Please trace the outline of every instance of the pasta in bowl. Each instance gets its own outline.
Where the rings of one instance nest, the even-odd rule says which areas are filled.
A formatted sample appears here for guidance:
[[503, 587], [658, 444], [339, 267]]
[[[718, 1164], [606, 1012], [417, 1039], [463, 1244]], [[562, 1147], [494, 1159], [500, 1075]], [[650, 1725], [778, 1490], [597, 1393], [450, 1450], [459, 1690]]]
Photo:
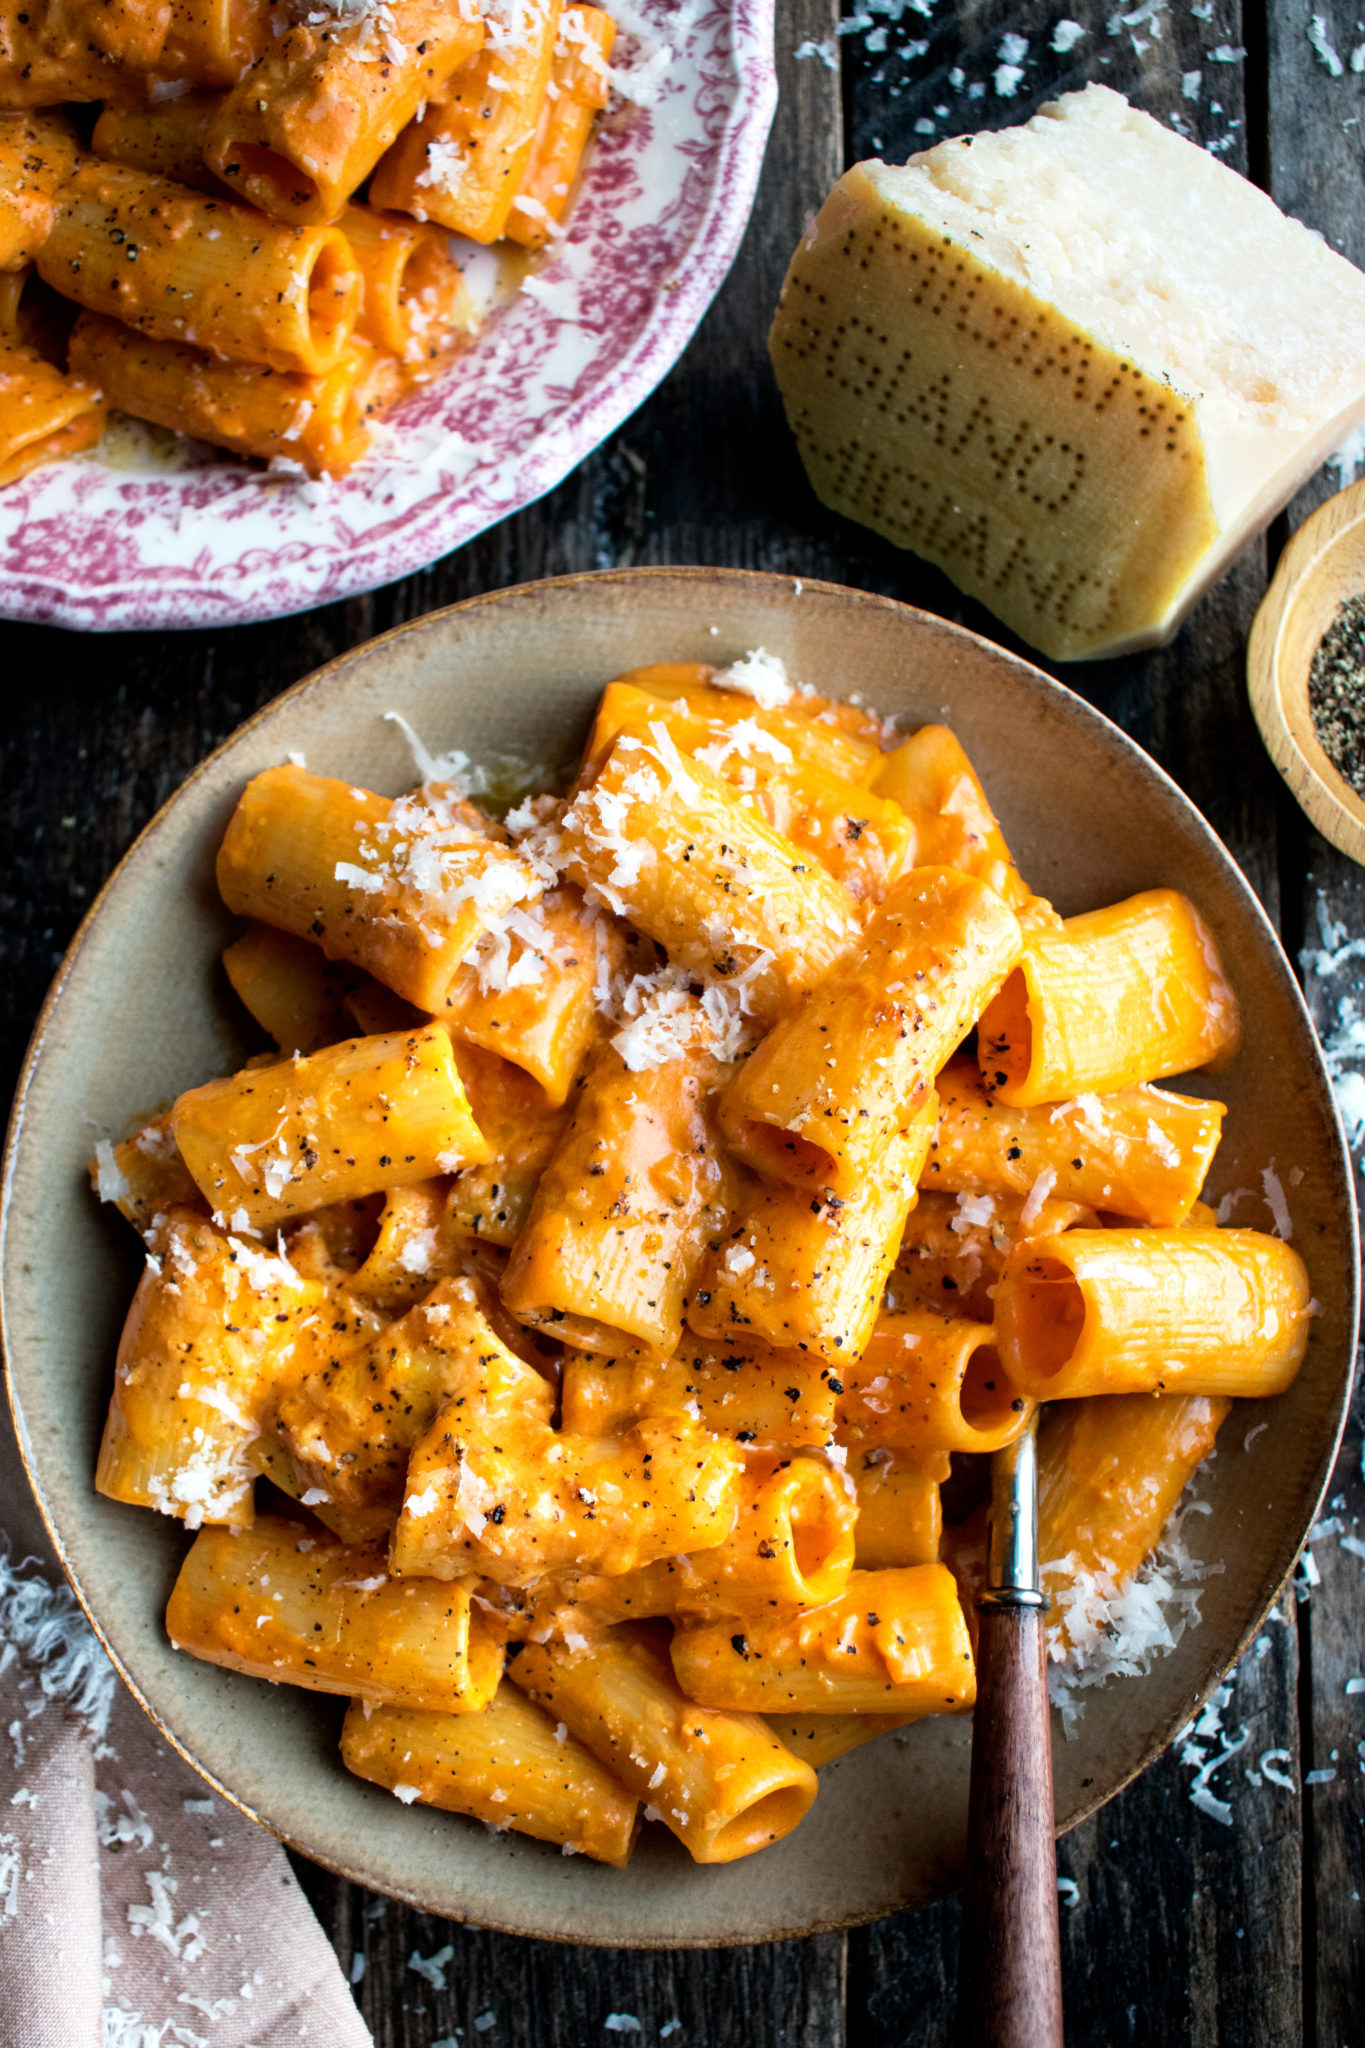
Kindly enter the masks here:
[[[1058, 1745], [1059, 1818], [1075, 1817], [1166, 1741], [1257, 1620], [1308, 1522], [1339, 1418], [1352, 1277], [1328, 1192], [1341, 1160], [1291, 988], [1212, 843], [1162, 780], [1065, 692], [969, 636], [874, 599], [713, 572], [650, 572], [534, 588], [422, 622], [295, 692], [200, 773], [195, 878], [251, 920], [194, 936], [202, 970], [225, 938], [229, 979], [275, 1044], [253, 1061], [162, 1046], [124, 1102], [173, 1097], [171, 1111], [101, 1153], [100, 1182], [150, 1236], [99, 1459], [103, 1504], [68, 1457], [77, 1585], [102, 1572], [84, 1529], [144, 1556], [110, 1639], [156, 1711], [213, 1778], [311, 1852], [408, 1896], [530, 1931], [613, 1941], [754, 1939], [885, 1911], [951, 1883], [964, 1823], [975, 1466], [1044, 1400], [1044, 1534], [1074, 1741]], [[1235, 1449], [1202, 1476], [1205, 1614], [1143, 1678], [1094, 1687], [1093, 1589], [1122, 1593], [1236, 1397], [1269, 1396], [1278, 1478]], [[1161, 878], [1106, 851], [1082, 789], [1065, 833], [1050, 837], [997, 730], [1123, 764], [1127, 801], [1163, 824]], [[499, 820], [446, 758], [408, 796], [380, 719], [389, 709], [475, 760], [514, 734], [550, 756], [585, 734], [565, 795], [520, 800]], [[1298, 1058], [1294, 1242], [1196, 1205], [1245, 1184], [1259, 1148], [1284, 1144], [1250, 1049], [1267, 1029]], [[1076, 1030], [1064, 1089], [1008, 1078], [1005, 1031], [1040, 1060], [1105, 960], [1110, 1014], [1143, 1020], [1129, 1042]], [[520, 714], [499, 729], [470, 696], [453, 710], [430, 674], [458, 669], [495, 683], [521, 662]], [[558, 704], [531, 695], [546, 645], [576, 649]], [[1233, 1498], [1242, 1471], [1287, 1505], [1248, 1529]], [[108, 1367], [88, 1352], [84, 1444], [92, 1464]], [[875, 714], [841, 696], [858, 671], [896, 677]], [[806, 694], [745, 649], [777, 641]], [[580, 1851], [570, 1906], [555, 1848]], [[346, 1695], [341, 1765], [323, 1757]], [[124, 1312], [110, 1274], [104, 1339]]]

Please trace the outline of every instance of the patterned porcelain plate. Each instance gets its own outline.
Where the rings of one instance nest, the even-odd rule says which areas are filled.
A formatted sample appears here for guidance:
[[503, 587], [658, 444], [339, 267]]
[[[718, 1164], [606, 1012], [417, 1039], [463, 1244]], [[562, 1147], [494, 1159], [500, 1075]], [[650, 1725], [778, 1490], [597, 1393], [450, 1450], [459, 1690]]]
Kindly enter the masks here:
[[748, 219], [775, 102], [772, 0], [610, 0], [620, 31], [616, 63], [643, 104], [625, 101], [603, 121], [564, 240], [497, 309], [479, 342], [440, 383], [411, 397], [376, 434], [377, 451], [343, 481], [317, 483], [255, 470], [191, 442], [169, 452], [150, 431], [115, 432], [100, 451], [40, 469], [0, 496], [0, 615], [90, 630], [192, 627], [282, 616], [372, 588], [425, 566], [552, 489], [639, 405], [680, 356], [730, 266]]

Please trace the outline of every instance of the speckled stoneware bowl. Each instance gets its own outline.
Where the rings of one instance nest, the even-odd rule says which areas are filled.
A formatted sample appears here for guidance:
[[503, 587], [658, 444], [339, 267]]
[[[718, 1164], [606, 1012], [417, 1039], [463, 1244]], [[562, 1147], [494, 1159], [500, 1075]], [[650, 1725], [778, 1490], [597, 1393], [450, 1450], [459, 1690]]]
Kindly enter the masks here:
[[[168, 459], [143, 432], [113, 434], [99, 451], [41, 468], [0, 493], [0, 615], [93, 630], [218, 625], [281, 616], [375, 587], [424, 567], [553, 488], [639, 406], [679, 358], [732, 262], [749, 217], [776, 100], [772, 0], [634, 0], [620, 11], [619, 67], [638, 76], [664, 65], [649, 105], [619, 102], [596, 136], [563, 240], [536, 266], [529, 285], [504, 297], [484, 334], [441, 380], [407, 400], [380, 431], [374, 453], [345, 479], [317, 484], [274, 476], [191, 443]], [[464, 246], [482, 279], [488, 253]]]
[[89, 912], [43, 1012], [20, 1091], [7, 1161], [2, 1245], [4, 1330], [20, 1441], [55, 1540], [81, 1600], [128, 1681], [167, 1735], [225, 1796], [324, 1865], [435, 1912], [541, 1937], [657, 1947], [749, 1942], [868, 1920], [949, 1891], [963, 1874], [970, 1725], [933, 1719], [828, 1767], [812, 1815], [780, 1846], [730, 1867], [699, 1869], [657, 1828], [622, 1873], [393, 1798], [345, 1774], [335, 1749], [342, 1703], [241, 1678], [171, 1652], [160, 1618], [186, 1539], [177, 1524], [96, 1497], [90, 1484], [120, 1323], [141, 1261], [132, 1232], [90, 1198], [83, 1167], [96, 1135], [118, 1134], [177, 1091], [231, 1065], [242, 1049], [216, 958], [232, 927], [213, 891], [214, 850], [247, 777], [299, 750], [312, 768], [397, 793], [412, 777], [403, 742], [383, 713], [401, 710], [431, 745], [565, 758], [580, 741], [602, 682], [647, 660], [728, 659], [760, 644], [784, 657], [795, 677], [906, 716], [952, 722], [978, 766], [1026, 877], [1069, 913], [1163, 882], [1187, 890], [1211, 923], [1245, 1008], [1246, 1049], [1212, 1087], [1231, 1107], [1213, 1190], [1254, 1189], [1237, 1220], [1269, 1228], [1260, 1172], [1274, 1162], [1321, 1308], [1303, 1372], [1287, 1397], [1237, 1411], [1200, 1486], [1212, 1512], [1192, 1519], [1194, 1548], [1227, 1567], [1203, 1591], [1204, 1619], [1150, 1675], [1091, 1693], [1075, 1740], [1056, 1739], [1057, 1822], [1066, 1828], [1111, 1796], [1166, 1745], [1259, 1626], [1313, 1519], [1343, 1419], [1354, 1347], [1356, 1248], [1348, 1159], [1308, 1019], [1270, 927], [1231, 859], [1173, 784], [1112, 725], [1042, 673], [958, 628], [875, 596], [764, 575], [703, 569], [630, 571], [548, 582], [482, 598], [412, 623], [336, 661], [274, 703], [204, 764], [143, 834]]

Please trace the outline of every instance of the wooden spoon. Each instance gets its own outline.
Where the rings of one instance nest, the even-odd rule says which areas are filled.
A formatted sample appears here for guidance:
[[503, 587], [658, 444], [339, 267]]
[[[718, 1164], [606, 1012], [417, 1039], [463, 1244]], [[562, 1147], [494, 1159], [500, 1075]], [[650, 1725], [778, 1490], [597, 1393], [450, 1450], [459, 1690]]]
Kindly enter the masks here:
[[1269, 753], [1304, 811], [1326, 838], [1355, 861], [1365, 863], [1365, 803], [1335, 767], [1316, 737], [1309, 705], [1308, 681], [1313, 655], [1343, 600], [1365, 593], [1365, 481], [1332, 497], [1300, 528], [1288, 544], [1254, 622], [1248, 647], [1248, 680], [1252, 708]]
[[1044, 1599], [1038, 1584], [1036, 1414], [1026, 1432], [992, 1458], [992, 1493], [986, 1581], [978, 1600], [977, 1697], [974, 1719], [969, 1805], [968, 1864], [959, 1984], [959, 2040], [963, 2048], [1062, 2048], [1063, 2032], [1050, 1722], [1044, 1665]]

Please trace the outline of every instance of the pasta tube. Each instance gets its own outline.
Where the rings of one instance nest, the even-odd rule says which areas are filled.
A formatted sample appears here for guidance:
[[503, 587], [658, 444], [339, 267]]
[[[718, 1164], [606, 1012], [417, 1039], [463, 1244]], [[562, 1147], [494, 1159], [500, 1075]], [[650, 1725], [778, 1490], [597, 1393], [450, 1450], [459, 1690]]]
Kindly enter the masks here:
[[[784, 743], [797, 759], [862, 788], [869, 787], [881, 761], [880, 721], [857, 707], [811, 693], [791, 691], [763, 692], [761, 700], [715, 680], [724, 673], [704, 664], [658, 663], [627, 671], [614, 680], [621, 685], [642, 691], [663, 703], [682, 707], [695, 716], [727, 726], [750, 723]], [[597, 725], [589, 742], [588, 761], [595, 769], [606, 749]]]
[[633, 1625], [570, 1650], [566, 1645], [525, 1643], [509, 1662], [509, 1676], [550, 1715], [559, 1719], [637, 1796], [651, 1800], [650, 1815], [657, 1815], [699, 1863], [725, 1863], [755, 1852], [793, 1831], [813, 1803], [817, 1786], [812, 1766], [795, 1758], [758, 1717], [715, 1713], [695, 1705], [680, 1692], [659, 1634], [647, 1625]]
[[994, 1288], [1012, 1245], [1082, 1224], [1094, 1228], [1100, 1219], [1080, 1204], [1049, 1198], [1039, 1201], [1014, 1195], [940, 1194], [922, 1189], [905, 1225], [895, 1269], [888, 1282], [887, 1306], [894, 1309], [928, 1309], [948, 1317], [969, 1317], [987, 1324], [993, 1317]]
[[486, 823], [471, 806], [424, 802], [420, 797], [388, 799], [294, 766], [267, 770], [250, 781], [237, 805], [218, 855], [217, 879], [228, 908], [316, 941], [329, 958], [350, 960], [423, 1011], [437, 1010], [461, 961], [508, 910], [541, 894], [541, 883], [526, 860], [488, 836]]
[[376, 169], [370, 188], [371, 203], [436, 222], [479, 243], [493, 243], [505, 232], [513, 202], [524, 184], [551, 75], [561, 11], [561, 0], [521, 0], [513, 22], [492, 24], [486, 48], [451, 79], [448, 90], [400, 135]]
[[816, 1769], [879, 1736], [910, 1724], [921, 1717], [913, 1713], [871, 1714], [817, 1714], [791, 1716], [771, 1715], [765, 1717], [777, 1738], [796, 1755]]
[[27, 347], [0, 345], [0, 486], [14, 482], [41, 464], [71, 456], [100, 441], [107, 411], [100, 389], [80, 375], [68, 376]]
[[0, 107], [7, 109], [33, 108], [51, 110], [62, 102], [93, 102], [128, 91], [129, 76], [60, 5], [48, 4], [48, 0], [26, 0], [26, 4], [6, 6], [0, 38]]
[[1210, 933], [1190, 901], [1172, 889], [1154, 889], [1111, 907], [1068, 919], [1058, 929], [1030, 928], [1020, 963], [979, 1020], [978, 1058], [988, 1089], [1004, 1103], [1024, 1107], [1119, 1089], [1200, 1068], [1216, 1072], [1234, 1056], [1240, 1041], [1239, 1010]]
[[554, 1403], [551, 1385], [501, 1343], [485, 1317], [475, 1286], [467, 1277], [440, 1280], [415, 1307], [361, 1344], [338, 1343], [319, 1369], [286, 1381], [275, 1403], [275, 1430], [309, 1492], [307, 1506], [332, 1505], [345, 1509], [385, 1506], [397, 1513], [403, 1499], [409, 1456], [448, 1401], [455, 1400], [548, 1430]]
[[742, 1004], [760, 1024], [770, 1023], [820, 979], [855, 939], [858, 927], [852, 899], [833, 877], [760, 819], [719, 776], [699, 762], [684, 763], [661, 721], [655, 721], [647, 741], [625, 733], [617, 738], [593, 783], [579, 794], [561, 821], [563, 868], [576, 883], [594, 887], [610, 905], [665, 948], [671, 960], [703, 979], [718, 979], [739, 990]]
[[861, 1360], [848, 1366], [838, 1410], [838, 1434], [847, 1444], [877, 1444], [922, 1456], [944, 1451], [991, 1452], [1014, 1440], [1026, 1425], [1034, 1407], [1004, 1370], [993, 1327], [922, 1310], [880, 1316]]
[[168, 77], [199, 87], [226, 88], [236, 84], [265, 46], [275, 28], [270, 0], [172, 0], [170, 25], [157, 68]]
[[826, 769], [753, 719], [706, 717], [691, 709], [686, 700], [660, 700], [639, 686], [618, 680], [608, 685], [601, 700], [585, 758], [598, 766], [618, 733], [647, 731], [651, 721], [661, 722], [682, 754], [699, 759], [738, 792], [748, 794], [763, 820], [801, 849], [813, 854], [858, 903], [880, 901], [892, 883], [914, 864], [914, 830], [899, 806]]
[[109, 318], [82, 312], [72, 333], [71, 368], [98, 385], [110, 403], [138, 417], [249, 456], [295, 461], [313, 476], [344, 474], [364, 454], [368, 441], [368, 421], [391, 397], [384, 383], [386, 361], [364, 343], [352, 342], [326, 376], [282, 374], [267, 366], [227, 361], [200, 349], [140, 335]]
[[720, 1247], [707, 1254], [686, 1311], [691, 1329], [716, 1342], [754, 1337], [779, 1348], [804, 1348], [840, 1370], [860, 1357], [870, 1337], [909, 1212], [916, 1199], [916, 1182], [934, 1125], [937, 1098], [933, 1094], [907, 1135], [893, 1137], [881, 1165], [855, 1194], [823, 1198], [781, 1182], [766, 1185]]
[[924, 1187], [979, 1194], [1024, 1196], [1028, 1207], [1054, 1197], [1167, 1228], [1183, 1222], [1197, 1198], [1217, 1151], [1225, 1109], [1221, 1103], [1179, 1095], [1144, 1084], [1028, 1108], [1015, 1107], [988, 1090], [974, 1062], [964, 1057], [950, 1062], [938, 1079], [941, 1114], [922, 1179]]
[[[852, 1488], [826, 1459], [758, 1454], [747, 1459], [733, 1528], [721, 1543], [702, 1551], [666, 1558], [624, 1574], [591, 1578], [577, 1574], [560, 1594], [576, 1620], [588, 1619], [594, 1628], [638, 1617], [734, 1615], [758, 1608], [820, 1605], [843, 1592], [854, 1562], [854, 1526], [858, 1511]], [[560, 1621], [552, 1631], [567, 1639], [572, 1629]]]
[[747, 1617], [739, 1631], [724, 1619], [678, 1629], [671, 1650], [674, 1673], [687, 1696], [728, 1711], [782, 1713], [848, 1712], [921, 1714], [965, 1711], [975, 1700], [975, 1676], [970, 1644], [953, 1574], [942, 1564], [930, 1563], [904, 1569], [852, 1573], [844, 1595], [818, 1609]]
[[406, 1495], [393, 1547], [393, 1567], [397, 1572], [456, 1578], [472, 1572], [511, 1587], [527, 1585], [546, 1572], [575, 1568], [615, 1576], [666, 1556], [706, 1549], [723, 1541], [734, 1523], [743, 1467], [742, 1453], [730, 1440], [712, 1436], [688, 1417], [646, 1418], [620, 1436], [596, 1439], [555, 1432], [522, 1421], [516, 1428], [462, 1408], [456, 1399], [447, 1404], [410, 1456]]
[[609, 14], [594, 6], [566, 6], [561, 14], [552, 65], [551, 86], [542, 105], [529, 164], [505, 226], [507, 238], [536, 249], [550, 239], [563, 216], [597, 113], [606, 106], [609, 95], [607, 63], [614, 47], [616, 27]]
[[227, 196], [226, 190], [204, 163], [203, 150], [209, 125], [221, 101], [221, 93], [193, 90], [145, 105], [109, 103], [102, 108], [91, 138], [91, 148], [96, 157], [128, 166], [191, 189]]
[[346, 1035], [342, 1002], [347, 974], [329, 963], [316, 946], [265, 924], [256, 923], [222, 952], [223, 968], [234, 991], [256, 1022], [272, 1037], [281, 1053], [305, 1052]]
[[601, 1046], [582, 1077], [573, 1116], [541, 1176], [525, 1227], [514, 1246], [502, 1289], [503, 1300], [520, 1321], [555, 1333], [574, 1346], [615, 1355], [636, 1343], [666, 1357], [680, 1341], [685, 1295], [711, 1241], [725, 1225], [731, 1198], [731, 1175], [723, 1164], [710, 1111], [710, 1094], [726, 1071], [702, 1043], [686, 1041], [707, 1022], [699, 1004], [690, 1000], [676, 1019], [679, 1055], [632, 1072], [613, 1044]]
[[363, 282], [357, 332], [396, 357], [410, 379], [423, 369], [440, 362], [477, 330], [477, 314], [461, 273], [450, 252], [448, 235], [438, 229], [356, 204], [347, 207], [340, 219]]
[[1072, 1639], [1071, 1619], [1083, 1628], [1095, 1596], [1116, 1597], [1154, 1548], [1192, 1473], [1213, 1449], [1215, 1436], [1231, 1405], [1225, 1397], [1138, 1394], [1073, 1400], [1048, 1409], [1040, 1427], [1038, 1540], [1042, 1587], [1050, 1597], [1060, 1639], [1051, 1646], [1055, 1658]]
[[340, 1541], [356, 1545], [388, 1548], [398, 1510], [381, 1505], [369, 1507], [345, 1507], [333, 1502], [317, 1500], [317, 1490], [300, 1477], [284, 1445], [268, 1427], [252, 1445], [248, 1457], [255, 1472], [290, 1499], [301, 1504], [306, 1493], [312, 1496], [307, 1512]]
[[739, 1500], [734, 1528], [720, 1544], [689, 1557], [678, 1611], [740, 1612], [756, 1606], [819, 1605], [843, 1592], [853, 1565], [856, 1502], [842, 1475], [823, 1458], [762, 1456], [751, 1459]]
[[0, 345], [16, 345], [59, 368], [67, 365], [70, 334], [79, 310], [45, 283], [31, 264], [20, 270], [0, 271]]
[[855, 1565], [861, 1570], [893, 1569], [938, 1561], [942, 1535], [942, 1511], [939, 1489], [950, 1473], [948, 1452], [926, 1453], [922, 1459], [905, 1457], [875, 1446], [850, 1457], [848, 1469], [856, 1490], [857, 1508]]
[[323, 1289], [302, 1279], [286, 1261], [225, 1233], [192, 1212], [173, 1210], [151, 1231], [149, 1264], [132, 1303], [119, 1344], [114, 1388], [98, 1458], [95, 1487], [107, 1497], [177, 1516], [194, 1529], [205, 1523], [251, 1524], [253, 1470], [248, 1453], [260, 1430], [260, 1412], [272, 1381], [287, 1367], [302, 1331], [324, 1306]]
[[947, 726], [927, 725], [882, 758], [872, 782], [873, 791], [897, 802], [911, 820], [916, 833], [916, 865], [950, 867], [983, 881], [1017, 911], [1031, 901], [1031, 893], [1022, 881], [989, 802], [963, 747]]
[[112, 1201], [131, 1224], [145, 1237], [158, 1219], [172, 1209], [202, 1209], [202, 1197], [177, 1148], [167, 1114], [153, 1120], [117, 1145], [99, 1144], [89, 1169], [92, 1185], [102, 1201]]
[[306, 1057], [245, 1071], [182, 1093], [172, 1109], [172, 1128], [182, 1155], [209, 1205], [234, 1219], [233, 1227], [260, 1229], [316, 1208], [443, 1173], [486, 1157], [487, 1149], [470, 1114], [445, 1030], [434, 1026], [423, 1031], [344, 1041]]
[[622, 947], [613, 933], [600, 935], [577, 890], [556, 890], [551, 897], [509, 912], [453, 977], [438, 1013], [456, 1037], [522, 1067], [545, 1091], [551, 1105], [565, 1102], [598, 1027], [597, 995], [600, 954], [618, 958]]
[[560, 1845], [561, 1849], [621, 1868], [628, 1862], [638, 1829], [638, 1802], [572, 1735], [557, 1732], [554, 1721], [504, 1681], [483, 1713], [457, 1716], [383, 1706], [367, 1715], [358, 1702], [348, 1710], [341, 1737], [341, 1755], [349, 1771], [384, 1787], [407, 1804], [414, 1800]]
[[64, 8], [59, 2], [50, 9], [53, 16], [65, 15], [72, 29], [115, 62], [132, 70], [149, 70], [157, 67], [170, 28], [171, 0], [71, 0]]
[[36, 259], [42, 276], [65, 295], [154, 339], [191, 344], [222, 356], [288, 373], [322, 376], [336, 366], [349, 340], [359, 302], [360, 280], [343, 233], [334, 227], [293, 227], [261, 219], [255, 212], [126, 166], [91, 161], [77, 167], [64, 188], [56, 220]]
[[562, 1400], [564, 1428], [606, 1434], [625, 1427], [641, 1416], [683, 1412], [698, 1414], [707, 1427], [743, 1443], [822, 1447], [832, 1439], [836, 1396], [830, 1384], [835, 1370], [797, 1350], [779, 1352], [747, 1339], [705, 1345], [685, 1334], [678, 1351], [666, 1360], [610, 1360], [571, 1355], [565, 1359]]
[[1293, 1381], [1306, 1349], [1313, 1310], [1307, 1271], [1289, 1244], [1254, 1231], [1185, 1229], [1169, 1231], [1071, 1231], [1017, 1247], [1008, 1259], [996, 1294], [996, 1329], [1000, 1355], [1009, 1378], [1021, 1391], [1046, 1401], [1097, 1394], [1160, 1393], [1261, 1396], [1283, 1392]]
[[383, 26], [364, 10], [303, 15], [270, 43], [216, 112], [205, 145], [206, 162], [228, 187], [267, 215], [299, 224], [337, 221], [352, 194], [424, 103], [438, 97], [454, 71], [473, 57], [484, 41], [484, 26], [472, 6], [447, 0], [387, 0]]
[[434, 1178], [391, 1189], [385, 1194], [378, 1235], [363, 1263], [345, 1281], [348, 1293], [390, 1314], [400, 1314], [429, 1294], [435, 1283], [467, 1271], [470, 1252], [462, 1234], [450, 1218], [448, 1182]]
[[774, 1178], [845, 1197], [855, 1194], [880, 1165], [893, 1135], [904, 1135], [932, 1092], [936, 1075], [1019, 957], [1020, 933], [1016, 918], [995, 891], [947, 868], [917, 868], [899, 883], [869, 923], [863, 944], [768, 1034], [726, 1090], [718, 1110], [722, 1132], [730, 1148], [750, 1166]]
[[57, 110], [0, 112], [0, 271], [17, 271], [31, 262], [47, 238], [56, 215], [61, 189], [74, 170], [78, 142], [71, 121]]
[[553, 1106], [545, 1090], [517, 1065], [456, 1040], [455, 1056], [475, 1120], [492, 1154], [485, 1164], [463, 1168], [456, 1176], [447, 1199], [447, 1223], [459, 1233], [509, 1249], [527, 1224], [538, 1183], [564, 1132], [570, 1112]]
[[298, 1522], [263, 1516], [246, 1531], [202, 1530], [183, 1563], [167, 1609], [166, 1628], [174, 1648], [251, 1676], [403, 1707], [478, 1714], [492, 1696], [503, 1673], [503, 1642], [484, 1611], [472, 1608], [472, 1583], [389, 1578], [383, 1549], [343, 1544], [315, 1534]]

